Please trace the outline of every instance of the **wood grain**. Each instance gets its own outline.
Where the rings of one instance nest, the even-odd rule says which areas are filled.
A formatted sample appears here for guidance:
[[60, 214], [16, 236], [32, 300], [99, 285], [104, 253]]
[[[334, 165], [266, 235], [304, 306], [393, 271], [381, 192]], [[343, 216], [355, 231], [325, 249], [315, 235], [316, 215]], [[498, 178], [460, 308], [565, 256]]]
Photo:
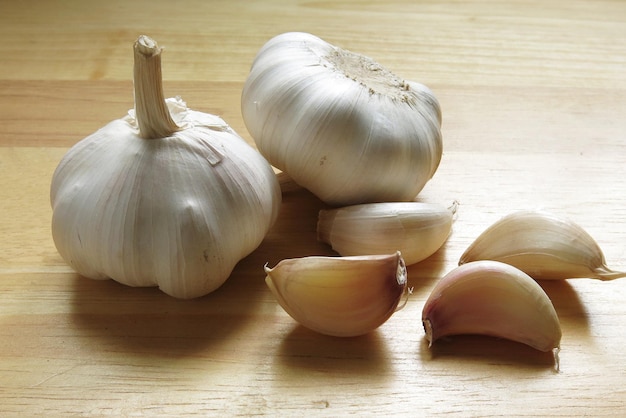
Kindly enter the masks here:
[[[452, 1], [410, 2], [323, 1], [135, 2], [28, 1], [0, 3], [0, 266], [0, 416], [212, 416], [324, 416], [397, 414], [402, 416], [451, 414], [457, 416], [618, 416], [626, 415], [626, 339], [623, 322], [626, 317], [626, 281], [601, 282], [586, 279], [541, 283], [555, 305], [564, 331], [558, 373], [550, 356], [512, 342], [477, 336], [453, 337], [429, 348], [420, 325], [422, 306], [437, 279], [455, 266], [459, 256], [477, 235], [498, 218], [517, 209], [544, 208], [564, 214], [582, 225], [599, 242], [611, 267], [626, 270], [626, 117], [626, 3], [618, 1]], [[111, 281], [93, 281], [75, 275], [56, 252], [50, 233], [49, 184], [56, 165], [71, 145], [132, 108], [132, 43], [138, 34], [147, 33], [166, 47], [163, 58], [166, 96], [181, 95], [193, 109], [220, 115], [251, 144], [239, 107], [241, 88], [256, 50], [271, 36], [289, 30], [309, 31], [349, 49], [370, 55], [404, 77], [428, 84], [441, 101], [444, 117], [444, 154], [440, 168], [418, 199], [445, 204], [457, 199], [461, 205], [448, 243], [432, 257], [408, 269], [412, 293], [406, 306], [375, 332], [355, 339], [326, 338], [301, 327], [282, 311], [263, 282], [263, 266], [289, 257], [334, 253], [315, 237], [316, 215], [324, 205], [305, 190], [285, 195], [279, 220], [258, 250], [240, 262], [226, 284], [213, 294], [191, 301], [174, 300], [155, 289], [128, 288]]]

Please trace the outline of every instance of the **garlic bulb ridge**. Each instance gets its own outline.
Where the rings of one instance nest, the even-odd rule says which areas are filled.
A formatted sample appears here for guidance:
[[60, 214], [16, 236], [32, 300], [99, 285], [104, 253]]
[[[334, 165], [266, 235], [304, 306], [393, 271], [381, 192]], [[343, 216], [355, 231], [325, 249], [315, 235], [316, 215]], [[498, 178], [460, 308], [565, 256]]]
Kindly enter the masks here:
[[295, 182], [308, 189], [328, 204], [337, 206], [380, 201], [408, 201], [413, 199], [435, 173], [442, 155], [441, 112], [437, 99], [428, 88], [418, 83], [402, 80], [370, 58], [338, 48], [308, 33], [284, 33], [268, 41], [257, 54], [242, 93], [242, 113], [245, 123], [259, 150], [272, 164], [292, 177]]
[[278, 181], [269, 163], [219, 117], [189, 109], [181, 99], [162, 99], [160, 72], [160, 51], [155, 42], [142, 36], [135, 46], [135, 88], [136, 108], [125, 117], [111, 122], [72, 147], [63, 158], [53, 175], [51, 185], [52, 235], [60, 255], [81, 275], [95, 279], [111, 278], [128, 286], [159, 286], [165, 293], [180, 298], [190, 298], [204, 295], [218, 288], [229, 276], [237, 262], [256, 249], [277, 217], [281, 199]]

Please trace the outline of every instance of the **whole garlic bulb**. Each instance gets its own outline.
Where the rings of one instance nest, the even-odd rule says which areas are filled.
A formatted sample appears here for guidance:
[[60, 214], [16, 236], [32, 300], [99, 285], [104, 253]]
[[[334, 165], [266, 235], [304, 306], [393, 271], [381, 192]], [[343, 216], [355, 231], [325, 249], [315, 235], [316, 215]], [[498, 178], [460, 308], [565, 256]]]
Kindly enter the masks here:
[[313, 35], [305, 33], [284, 33], [269, 40], [259, 51], [253, 63], [242, 93], [242, 113], [244, 121], [260, 152], [274, 165], [328, 204], [340, 206], [381, 201], [408, 201], [414, 199], [437, 169], [442, 155], [441, 113], [438, 101], [427, 87], [415, 82], [403, 80], [369, 58], [334, 46]]
[[160, 49], [152, 39], [142, 35], [135, 44], [135, 110], [125, 117], [111, 122], [70, 149], [54, 172], [51, 185], [52, 235], [60, 255], [81, 275], [95, 279], [111, 278], [128, 286], [158, 286], [166, 293], [177, 298], [190, 298], [205, 295], [222, 285], [229, 276], [237, 262], [256, 249], [277, 217], [281, 198], [278, 182], [270, 164], [251, 146], [240, 137], [219, 117], [191, 110], [179, 99], [163, 99], [160, 66]]

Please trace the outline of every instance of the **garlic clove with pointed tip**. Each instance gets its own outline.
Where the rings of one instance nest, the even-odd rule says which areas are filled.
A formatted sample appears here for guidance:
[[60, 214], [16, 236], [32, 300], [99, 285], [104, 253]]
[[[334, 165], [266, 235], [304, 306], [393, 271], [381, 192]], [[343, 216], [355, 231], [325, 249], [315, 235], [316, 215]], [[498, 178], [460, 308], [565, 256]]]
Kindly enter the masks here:
[[294, 319], [302, 325], [317, 332], [332, 336], [346, 337], [362, 335], [374, 330], [387, 321], [398, 308], [399, 303], [407, 287], [407, 274], [406, 267], [401, 255], [397, 253], [388, 255], [358, 256], [352, 257], [330, 257], [314, 256], [281, 260], [274, 268], [265, 267], [267, 285], [283, 309]]
[[626, 277], [626, 272], [614, 271], [607, 267], [604, 254], [598, 244], [581, 226], [566, 218], [544, 211], [519, 211], [505, 216], [486, 229], [468, 248], [460, 258], [459, 265], [478, 260], [494, 260], [510, 264], [525, 272], [536, 280], [579, 278], [594, 278], [602, 280], [609, 280]]
[[543, 289], [530, 276], [510, 265], [494, 261], [476, 261], [457, 267], [444, 276], [434, 287], [423, 308], [422, 319], [427, 338], [430, 344], [443, 337], [466, 334], [484, 335], [508, 339], [528, 345], [541, 351], [559, 350], [561, 337], [560, 323], [557, 314], [551, 301]]
[[414, 202], [387, 202], [362, 204], [338, 208], [321, 210], [318, 217], [317, 230], [319, 240], [331, 245], [333, 249], [343, 256], [378, 254], [388, 254], [396, 251], [400, 251], [407, 265], [414, 264], [425, 259], [435, 253], [446, 241], [451, 231], [453, 217], [459, 205], [455, 202], [448, 208], [437, 204]]

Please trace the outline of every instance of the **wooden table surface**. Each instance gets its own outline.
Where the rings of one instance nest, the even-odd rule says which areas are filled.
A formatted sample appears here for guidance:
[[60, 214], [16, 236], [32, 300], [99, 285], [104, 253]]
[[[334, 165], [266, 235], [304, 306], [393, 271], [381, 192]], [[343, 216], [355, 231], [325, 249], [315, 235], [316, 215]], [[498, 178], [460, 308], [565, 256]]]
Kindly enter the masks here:
[[[300, 1], [64, 1], [0, 1], [0, 416], [138, 416], [247, 415], [320, 416], [356, 415], [561, 416], [626, 416], [626, 279], [604, 282], [586, 279], [541, 283], [556, 307], [563, 331], [559, 373], [554, 370], [551, 356], [515, 343], [484, 337], [456, 337], [427, 348], [420, 317], [424, 301], [438, 279], [454, 267], [461, 253], [488, 224], [517, 209], [544, 208], [566, 216], [583, 226], [602, 246], [610, 267], [626, 270], [626, 2], [620, 1]], [[163, 63], [165, 96], [182, 96], [191, 108], [220, 115], [251, 144], [240, 113], [240, 92], [255, 53], [271, 37], [285, 31], [309, 31], [339, 46], [370, 56], [404, 78], [429, 85], [440, 100], [443, 111], [444, 155], [439, 169], [418, 198], [443, 204], [461, 202], [449, 242], [434, 256], [409, 268], [409, 283], [414, 290], [405, 308], [369, 336], [346, 339], [325, 337], [298, 326], [277, 304], [264, 283], [263, 265], [291, 257], [334, 253], [315, 239], [316, 215], [324, 205], [306, 191], [285, 195], [279, 220], [257, 251], [240, 262], [224, 286], [208, 296], [188, 301], [176, 300], [153, 288], [129, 288], [110, 281], [95, 281], [77, 276], [60, 258], [51, 239], [49, 189], [52, 172], [70, 146], [112, 120], [122, 117], [132, 106], [132, 44], [139, 34], [149, 34], [165, 47]]]

